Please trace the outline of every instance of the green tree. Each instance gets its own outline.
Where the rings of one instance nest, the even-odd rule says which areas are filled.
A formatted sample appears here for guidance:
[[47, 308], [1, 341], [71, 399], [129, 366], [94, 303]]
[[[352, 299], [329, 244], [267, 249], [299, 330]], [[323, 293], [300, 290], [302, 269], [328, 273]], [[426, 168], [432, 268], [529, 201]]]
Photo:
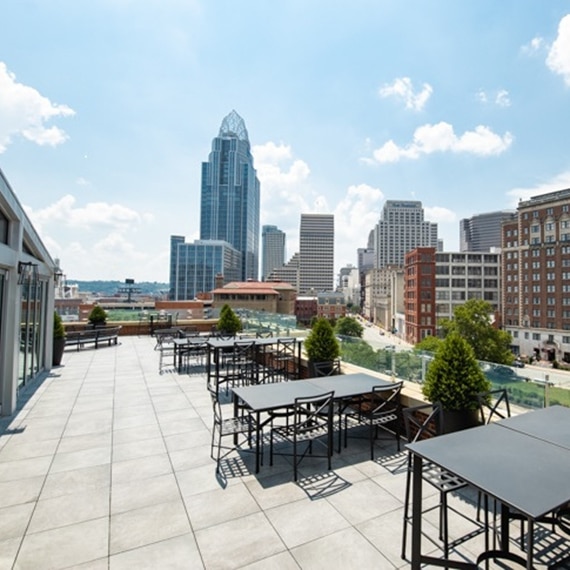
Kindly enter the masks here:
[[340, 346], [338, 341], [335, 336], [333, 328], [328, 319], [324, 318], [318, 318], [304, 342], [304, 346], [309, 360], [313, 362], [327, 362], [335, 360], [340, 354]]
[[461, 335], [458, 331], [452, 330], [442, 342], [428, 368], [425, 381], [422, 387], [423, 394], [431, 403], [440, 402], [444, 410], [452, 411], [467, 410], [474, 410], [478, 407], [477, 394], [488, 391], [491, 385], [481, 369], [471, 346]]
[[59, 314], [54, 310], [53, 333], [53, 339], [61, 339], [65, 338], [65, 328], [63, 324], [62, 320]]
[[105, 310], [99, 305], [95, 305], [91, 311], [88, 317], [88, 322], [94, 326], [103, 325], [107, 322], [107, 314]]
[[228, 304], [224, 304], [221, 309], [217, 325], [217, 329], [222, 333], [233, 336], [242, 330], [242, 322], [233, 310]]
[[439, 337], [431, 336], [433, 335], [429, 335], [424, 338], [417, 344], [413, 347], [418, 350], [429, 352], [436, 352], [439, 346], [442, 341]]
[[363, 334], [363, 327], [355, 318], [351, 317], [340, 317], [337, 321], [335, 326], [335, 330], [336, 334], [344, 336], [348, 336], [361, 338]]
[[469, 344], [473, 349], [476, 359], [491, 362], [508, 365], [512, 364], [514, 357], [510, 348], [512, 341], [511, 335], [506, 331], [498, 329], [494, 326], [491, 318], [493, 311], [491, 304], [483, 300], [471, 299], [464, 304], [456, 307], [454, 311], [454, 316], [452, 320], [443, 320], [441, 326], [446, 337], [452, 331], [458, 332]]

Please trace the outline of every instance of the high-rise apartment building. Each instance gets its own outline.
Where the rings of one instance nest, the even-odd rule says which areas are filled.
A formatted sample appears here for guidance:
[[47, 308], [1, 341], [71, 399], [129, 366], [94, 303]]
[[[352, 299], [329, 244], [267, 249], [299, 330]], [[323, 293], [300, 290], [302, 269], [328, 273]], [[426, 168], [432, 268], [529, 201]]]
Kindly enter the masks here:
[[387, 200], [382, 211], [382, 216], [375, 228], [374, 244], [375, 256], [375, 267], [380, 268], [389, 265], [403, 266], [405, 254], [409, 251], [418, 247], [431, 247], [438, 248], [438, 231], [437, 224], [424, 220], [424, 210], [420, 201], [405, 201]]
[[208, 161], [202, 164], [200, 240], [221, 240], [226, 241], [242, 254], [241, 280], [253, 279], [257, 281], [259, 268], [259, 244], [260, 188], [253, 162], [247, 130], [244, 121], [236, 112], [233, 111], [223, 119], [217, 138], [213, 138], [212, 147]]
[[334, 216], [329, 214], [301, 214], [299, 248], [299, 293], [303, 294], [309, 292], [332, 291], [334, 287]]
[[460, 222], [460, 252], [472, 251], [483, 252], [501, 248], [502, 232], [501, 228], [503, 221], [511, 221], [517, 217], [515, 211], [495, 211], [476, 215], [469, 218], [462, 219]]
[[281, 268], [285, 263], [285, 254], [286, 234], [276, 226], [272, 225], [262, 225], [262, 279], [265, 281], [272, 271], [277, 268]]
[[174, 300], [182, 300], [193, 299], [202, 293], [207, 293], [215, 289], [216, 276], [221, 275], [225, 281], [240, 281], [242, 255], [227, 242], [219, 240], [196, 240], [192, 243], [185, 243], [184, 236], [171, 236], [170, 261], [170, 286], [169, 299]]
[[516, 354], [538, 357], [545, 360], [570, 362], [570, 188], [533, 197], [518, 203], [516, 220], [503, 224], [502, 262], [503, 268], [503, 326], [513, 337], [513, 350]]

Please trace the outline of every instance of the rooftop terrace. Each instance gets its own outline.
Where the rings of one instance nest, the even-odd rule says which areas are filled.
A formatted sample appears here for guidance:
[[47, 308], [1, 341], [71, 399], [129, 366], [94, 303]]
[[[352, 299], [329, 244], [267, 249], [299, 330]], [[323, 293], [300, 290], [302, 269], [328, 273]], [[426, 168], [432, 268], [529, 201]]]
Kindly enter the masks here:
[[[392, 438], [379, 449], [376, 461], [370, 461], [367, 440], [351, 440], [347, 449], [333, 456], [333, 471], [326, 471], [326, 461], [307, 458], [301, 465], [301, 480], [295, 485], [290, 461], [278, 456], [272, 468], [265, 464], [256, 476], [253, 453], [235, 453], [222, 464], [222, 475], [217, 477], [210, 453], [212, 410], [204, 374], [178, 374], [172, 369], [160, 374], [153, 338], [121, 337], [119, 346], [95, 350], [67, 351], [61, 366], [31, 392], [17, 415], [0, 425], [0, 569], [36, 570], [73, 568], [78, 570], [279, 568], [286, 569], [408, 568], [410, 564], [400, 558], [406, 451], [398, 453]], [[481, 536], [461, 546], [455, 556], [474, 559], [483, 546]], [[538, 543], [544, 562], [565, 545], [553, 542], [547, 533]], [[450, 499], [463, 512], [474, 514], [474, 493]], [[450, 523], [452, 537], [463, 534], [468, 523], [452, 516]], [[435, 526], [426, 525], [436, 536]]]

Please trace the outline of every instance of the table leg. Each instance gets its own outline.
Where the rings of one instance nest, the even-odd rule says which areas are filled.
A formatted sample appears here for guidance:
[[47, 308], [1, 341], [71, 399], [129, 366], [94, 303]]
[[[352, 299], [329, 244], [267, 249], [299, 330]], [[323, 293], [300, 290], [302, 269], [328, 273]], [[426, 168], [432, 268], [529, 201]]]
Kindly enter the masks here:
[[421, 457], [414, 454], [413, 459], [413, 479], [412, 490], [413, 494], [412, 505], [412, 549], [411, 570], [420, 570], [421, 566], [421, 547], [422, 491], [422, 467], [423, 461]]
[[260, 421], [260, 412], [256, 412], [256, 449], [255, 453], [256, 457], [256, 473], [259, 473], [260, 467], [260, 436], [261, 432]]

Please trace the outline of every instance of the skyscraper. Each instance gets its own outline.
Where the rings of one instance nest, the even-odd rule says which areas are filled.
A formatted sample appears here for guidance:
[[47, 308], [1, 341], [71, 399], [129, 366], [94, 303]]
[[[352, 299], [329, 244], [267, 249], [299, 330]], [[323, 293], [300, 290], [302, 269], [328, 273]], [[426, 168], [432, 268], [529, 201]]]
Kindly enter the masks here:
[[513, 221], [516, 217], [515, 211], [497, 211], [475, 215], [470, 218], [460, 220], [460, 252], [473, 251], [482, 252], [501, 247], [502, 233], [501, 226], [503, 221]]
[[262, 225], [262, 279], [266, 280], [269, 274], [276, 268], [281, 268], [285, 262], [285, 233], [276, 226], [272, 225]]
[[327, 214], [301, 214], [300, 230], [299, 273], [299, 293], [330, 291], [334, 290], [334, 216]]
[[403, 266], [405, 254], [409, 251], [418, 247], [438, 247], [438, 239], [437, 224], [424, 221], [424, 210], [420, 201], [399, 201], [387, 200], [382, 211], [382, 216], [375, 228], [375, 267], [382, 268], [388, 265]]
[[242, 265], [240, 278], [244, 280], [251, 279], [257, 280], [259, 268], [259, 242], [260, 188], [253, 163], [247, 131], [244, 120], [234, 110], [223, 119], [217, 138], [213, 139], [209, 160], [202, 165], [200, 240], [221, 240], [226, 241], [242, 254]]

